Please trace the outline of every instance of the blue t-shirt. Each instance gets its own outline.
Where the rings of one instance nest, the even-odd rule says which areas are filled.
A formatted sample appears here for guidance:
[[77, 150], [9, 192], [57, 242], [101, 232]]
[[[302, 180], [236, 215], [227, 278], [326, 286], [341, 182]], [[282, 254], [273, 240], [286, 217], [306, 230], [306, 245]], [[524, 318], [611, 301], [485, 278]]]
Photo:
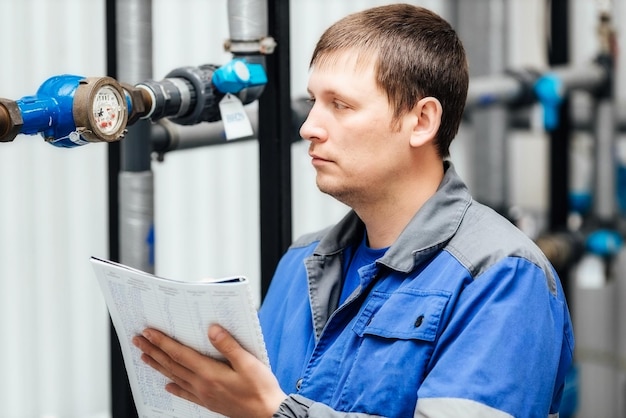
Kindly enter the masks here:
[[367, 234], [364, 232], [364, 236], [358, 247], [355, 248], [346, 269], [340, 300], [341, 305], [360, 284], [360, 276], [358, 271], [361, 267], [369, 265], [373, 263], [387, 251], [388, 247], [377, 249], [372, 248], [367, 245]]

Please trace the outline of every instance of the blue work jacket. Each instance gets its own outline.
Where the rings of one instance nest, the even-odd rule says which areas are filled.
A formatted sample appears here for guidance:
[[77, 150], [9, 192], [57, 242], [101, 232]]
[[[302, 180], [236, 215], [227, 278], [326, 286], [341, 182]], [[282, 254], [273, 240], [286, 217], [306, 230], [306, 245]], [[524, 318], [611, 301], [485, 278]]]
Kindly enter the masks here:
[[406, 417], [421, 416], [503, 417], [546, 417], [557, 413], [566, 375], [572, 360], [574, 341], [568, 308], [556, 273], [539, 248], [510, 222], [489, 208], [476, 202], [450, 163], [446, 162], [445, 176], [438, 190], [419, 210], [393, 245], [375, 263], [360, 268], [360, 285], [340, 307], [339, 302], [348, 255], [362, 239], [365, 227], [353, 211], [336, 225], [321, 232], [304, 236], [292, 245], [281, 260], [259, 314], [272, 368], [283, 390], [290, 395], [281, 408], [280, 416], [338, 417], [349, 411], [362, 416]]

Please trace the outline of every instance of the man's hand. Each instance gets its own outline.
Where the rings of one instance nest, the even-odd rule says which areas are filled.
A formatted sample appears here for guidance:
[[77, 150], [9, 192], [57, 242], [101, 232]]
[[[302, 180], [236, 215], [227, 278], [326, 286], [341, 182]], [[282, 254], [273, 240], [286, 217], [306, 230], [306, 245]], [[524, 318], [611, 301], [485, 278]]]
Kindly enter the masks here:
[[271, 417], [287, 396], [280, 388], [276, 378], [268, 367], [250, 353], [243, 349], [229, 333], [217, 325], [209, 327], [208, 336], [214, 347], [226, 358], [227, 363], [207, 357], [154, 329], [148, 329], [143, 332], [143, 336], [136, 336], [133, 340], [134, 345], [142, 351], [142, 360], [171, 380], [165, 389], [170, 393], [230, 417]]

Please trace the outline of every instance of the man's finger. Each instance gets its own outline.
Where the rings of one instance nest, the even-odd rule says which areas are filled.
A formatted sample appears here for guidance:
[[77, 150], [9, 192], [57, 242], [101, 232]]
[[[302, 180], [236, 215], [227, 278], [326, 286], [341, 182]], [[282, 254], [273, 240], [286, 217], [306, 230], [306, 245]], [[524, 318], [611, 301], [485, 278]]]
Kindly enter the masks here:
[[171, 379], [175, 376], [187, 381], [193, 378], [194, 374], [187, 366], [192, 360], [188, 359], [194, 355], [199, 356], [197, 352], [181, 344], [159, 332], [153, 329], [144, 331], [143, 336], [138, 336], [133, 339], [133, 343], [148, 357], [146, 362], [152, 367], [156, 369], [167, 377]]
[[190, 392], [184, 389], [179, 385], [175, 383], [168, 383], [165, 387], [166, 391], [176, 396], [187, 400], [196, 404], [204, 406], [200, 399]]
[[246, 366], [247, 361], [252, 359], [257, 360], [254, 356], [243, 348], [225, 329], [218, 325], [214, 325], [209, 326], [208, 336], [211, 343], [226, 359], [230, 364], [233, 369], [237, 370]]

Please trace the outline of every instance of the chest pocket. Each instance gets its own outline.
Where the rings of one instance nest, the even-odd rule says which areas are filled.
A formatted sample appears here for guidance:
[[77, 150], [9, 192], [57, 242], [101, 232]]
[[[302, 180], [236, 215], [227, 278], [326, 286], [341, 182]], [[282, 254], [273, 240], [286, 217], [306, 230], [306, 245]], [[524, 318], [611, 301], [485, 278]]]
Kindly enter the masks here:
[[451, 295], [450, 291], [409, 289], [398, 290], [392, 293], [373, 292], [360, 314], [358, 319], [353, 327], [353, 331], [360, 337], [371, 335], [389, 339], [412, 340], [419, 340], [432, 342], [436, 339], [443, 314]]

